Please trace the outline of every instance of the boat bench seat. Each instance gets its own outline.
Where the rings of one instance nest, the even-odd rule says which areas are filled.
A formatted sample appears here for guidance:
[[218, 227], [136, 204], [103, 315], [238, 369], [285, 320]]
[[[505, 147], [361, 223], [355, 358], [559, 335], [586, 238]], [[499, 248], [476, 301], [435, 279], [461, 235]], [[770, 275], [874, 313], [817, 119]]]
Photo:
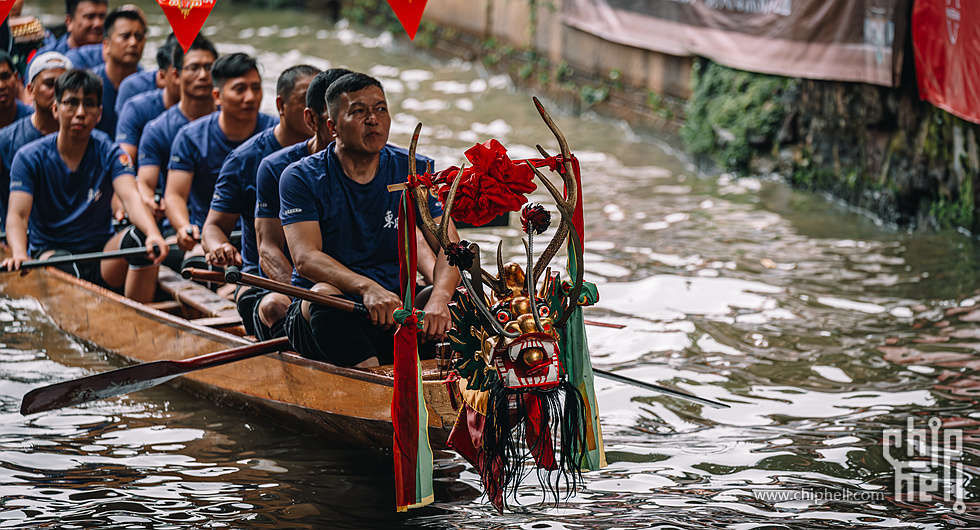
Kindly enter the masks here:
[[161, 290], [170, 296], [181, 305], [183, 316], [189, 319], [198, 319], [199, 323], [213, 327], [226, 327], [241, 324], [241, 319], [233, 302], [194, 282], [183, 278], [176, 272], [166, 267], [159, 268], [158, 283]]

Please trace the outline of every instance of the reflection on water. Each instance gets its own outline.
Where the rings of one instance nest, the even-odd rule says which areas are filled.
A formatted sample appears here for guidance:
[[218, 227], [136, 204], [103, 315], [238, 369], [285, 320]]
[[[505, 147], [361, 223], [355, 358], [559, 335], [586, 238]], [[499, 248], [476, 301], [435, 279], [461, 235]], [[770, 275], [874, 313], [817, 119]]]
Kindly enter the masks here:
[[[765, 180], [702, 176], [659, 139], [638, 137], [620, 124], [592, 117], [568, 118], [555, 109], [556, 119], [583, 165], [588, 243], [584, 252], [587, 279], [600, 285], [601, 303], [587, 317], [626, 325], [626, 329], [589, 328], [595, 365], [732, 404], [731, 410], [707, 409], [600, 379], [596, 383], [610, 466], [586, 475], [587, 489], [556, 507], [538, 505], [534, 478], [525, 490], [528, 512], [499, 516], [481, 499], [441, 495], [437, 505], [403, 515], [393, 513], [391, 465], [388, 457], [290, 433], [243, 413], [215, 407], [167, 387], [59, 412], [22, 418], [17, 411], [21, 395], [34, 386], [110, 368], [103, 355], [55, 331], [31, 301], [5, 299], [0, 307], [0, 475], [2, 527], [233, 528], [351, 528], [395, 526], [485, 528], [814, 527], [912, 527], [975, 526], [980, 483], [977, 398], [980, 393], [980, 309], [979, 244], [957, 233], [911, 234], [877, 224], [839, 204]], [[392, 142], [405, 146], [417, 121], [425, 123], [420, 150], [444, 166], [461, 162], [465, 148], [494, 136], [516, 157], [536, 156], [535, 143], [556, 152], [556, 143], [533, 110], [528, 95], [515, 93], [506, 77], [488, 74], [479, 64], [438, 61], [412, 52], [387, 34], [368, 35], [298, 12], [269, 13], [218, 5], [206, 30], [224, 51], [257, 53], [265, 72], [264, 110], [272, 113], [275, 76], [283, 67], [303, 62], [367, 71], [384, 81], [394, 112]], [[891, 468], [881, 455], [883, 428], [902, 428], [908, 418], [938, 417], [946, 427], [965, 431], [968, 515], [954, 515], [947, 504], [911, 504], [894, 500]], [[774, 501], [755, 498], [754, 489], [873, 492], [875, 502]], [[502, 242], [506, 258], [523, 255], [518, 230], [494, 228], [465, 235], [490, 251]], [[162, 37], [162, 14], [149, 4], [154, 45]], [[479, 478], [467, 468], [460, 480], [475, 487]], [[531, 198], [551, 202], [541, 189]]]

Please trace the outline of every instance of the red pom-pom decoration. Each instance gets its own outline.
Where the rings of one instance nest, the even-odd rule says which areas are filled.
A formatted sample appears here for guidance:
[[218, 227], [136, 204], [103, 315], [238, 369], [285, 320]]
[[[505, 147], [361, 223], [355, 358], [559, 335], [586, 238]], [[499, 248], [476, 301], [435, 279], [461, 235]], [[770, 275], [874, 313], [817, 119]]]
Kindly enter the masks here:
[[522, 227], [525, 233], [536, 235], [540, 234], [547, 230], [551, 222], [551, 213], [545, 207], [538, 203], [528, 203], [522, 208], [521, 223]]
[[469, 247], [470, 243], [466, 240], [462, 240], [458, 243], [450, 243], [445, 250], [448, 263], [452, 266], [456, 266], [462, 269], [467, 270], [472, 267], [474, 259], [474, 254]]

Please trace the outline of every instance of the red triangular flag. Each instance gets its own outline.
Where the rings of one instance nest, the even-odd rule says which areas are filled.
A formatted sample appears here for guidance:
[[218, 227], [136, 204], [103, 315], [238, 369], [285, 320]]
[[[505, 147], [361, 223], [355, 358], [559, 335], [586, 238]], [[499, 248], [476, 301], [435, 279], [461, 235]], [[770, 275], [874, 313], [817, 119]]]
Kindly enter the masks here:
[[169, 20], [175, 36], [185, 53], [199, 33], [215, 4], [215, 0], [156, 0]]
[[0, 0], [0, 23], [6, 19], [14, 4], [16, 0]]
[[411, 39], [414, 40], [420, 24], [421, 18], [427, 2], [427, 0], [388, 0], [389, 4], [392, 8], [403, 27]]

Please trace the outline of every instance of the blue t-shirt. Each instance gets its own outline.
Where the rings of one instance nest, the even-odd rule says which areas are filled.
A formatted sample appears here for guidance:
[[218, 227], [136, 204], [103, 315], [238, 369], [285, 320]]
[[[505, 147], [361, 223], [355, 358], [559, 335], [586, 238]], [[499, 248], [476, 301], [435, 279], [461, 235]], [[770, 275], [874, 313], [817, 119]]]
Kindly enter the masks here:
[[125, 104], [130, 99], [138, 95], [157, 89], [156, 82], [156, 75], [158, 70], [138, 72], [126, 77], [120, 84], [115, 105], [116, 114], [121, 116]]
[[256, 201], [256, 174], [259, 164], [265, 157], [281, 148], [274, 134], [275, 127], [270, 128], [257, 134], [230, 152], [221, 168], [215, 187], [210, 206], [212, 210], [229, 214], [237, 214], [241, 216], [242, 236], [241, 247], [244, 272], [253, 273], [259, 272], [258, 252], [254, 222], [254, 216]]
[[44, 45], [36, 51], [34, 57], [38, 57], [44, 53], [51, 51], [55, 51], [64, 54], [72, 49], [68, 42], [71, 33], [65, 33], [53, 43]]
[[129, 156], [101, 131], [93, 131], [86, 150], [76, 171], [69, 170], [57, 149], [57, 132], [25, 145], [17, 154], [12, 164], [10, 191], [26, 192], [34, 196], [33, 206], [29, 220], [29, 252], [50, 248], [62, 249], [75, 253], [101, 250], [102, 246], [113, 235], [111, 200], [113, 193], [113, 181], [122, 176], [135, 176], [135, 169]]
[[[184, 126], [178, 133], [173, 142], [168, 170], [181, 170], [193, 173], [191, 189], [188, 199], [188, 210], [191, 224], [202, 227], [207, 215], [218, 176], [227, 155], [246, 140], [232, 142], [221, 130], [219, 124], [220, 110]], [[256, 128], [249, 137], [278, 124], [278, 119], [259, 112]]]
[[[93, 70], [97, 67], [105, 63], [103, 55], [103, 43], [95, 43], [72, 48], [62, 53], [72, 62], [73, 69], [86, 69]], [[38, 54], [42, 53], [39, 50]]]
[[96, 128], [106, 133], [112, 137], [116, 134], [117, 116], [115, 109], [115, 103], [117, 96], [117, 88], [110, 79], [106, 76], [106, 67], [103, 63], [92, 70], [101, 80], [103, 84], [102, 107], [102, 116]]
[[147, 123], [157, 117], [165, 110], [162, 89], [158, 89], [138, 95], [124, 105], [118, 119], [115, 138], [117, 143], [139, 146], [142, 133]]
[[[92, 72], [100, 78], [103, 84], [102, 109], [102, 117], [96, 128], [105, 132], [112, 138], [115, 137], [118, 117], [115, 107], [118, 93], [118, 89], [106, 75], [106, 64], [102, 64], [92, 69]], [[127, 78], [137, 74], [142, 71], [141, 67], [137, 67], [138, 71]]]
[[16, 115], [14, 121], [20, 120], [25, 117], [31, 116], [35, 111], [34, 107], [19, 100], [16, 100], [16, 104], [17, 110]]
[[5, 225], [10, 186], [10, 169], [15, 155], [21, 147], [42, 137], [41, 132], [34, 126], [30, 117], [25, 117], [0, 130], [0, 231], [5, 230]]
[[[405, 183], [408, 173], [408, 152], [404, 149], [386, 146], [381, 150], [378, 172], [374, 179], [365, 185], [348, 178], [334, 152], [335, 143], [331, 143], [326, 150], [304, 158], [286, 168], [280, 180], [281, 211], [280, 217], [284, 226], [298, 222], [315, 221], [319, 223], [322, 240], [322, 251], [354, 272], [367, 277], [392, 292], [399, 293], [398, 254], [398, 215], [401, 192], [388, 192], [387, 185]], [[429, 207], [434, 218], [442, 215], [442, 208], [435, 198], [429, 196]], [[308, 288], [312, 282], [300, 278], [294, 269], [293, 284]], [[416, 155], [417, 164], [424, 168], [429, 159]]]
[[[275, 152], [265, 157], [259, 165], [256, 176], [256, 193], [255, 218], [272, 218], [279, 219], [280, 204], [279, 189], [279, 183], [280, 177], [287, 166], [309, 155], [307, 142], [303, 141]], [[282, 249], [287, 259], [291, 265], [292, 261], [287, 248]]]

